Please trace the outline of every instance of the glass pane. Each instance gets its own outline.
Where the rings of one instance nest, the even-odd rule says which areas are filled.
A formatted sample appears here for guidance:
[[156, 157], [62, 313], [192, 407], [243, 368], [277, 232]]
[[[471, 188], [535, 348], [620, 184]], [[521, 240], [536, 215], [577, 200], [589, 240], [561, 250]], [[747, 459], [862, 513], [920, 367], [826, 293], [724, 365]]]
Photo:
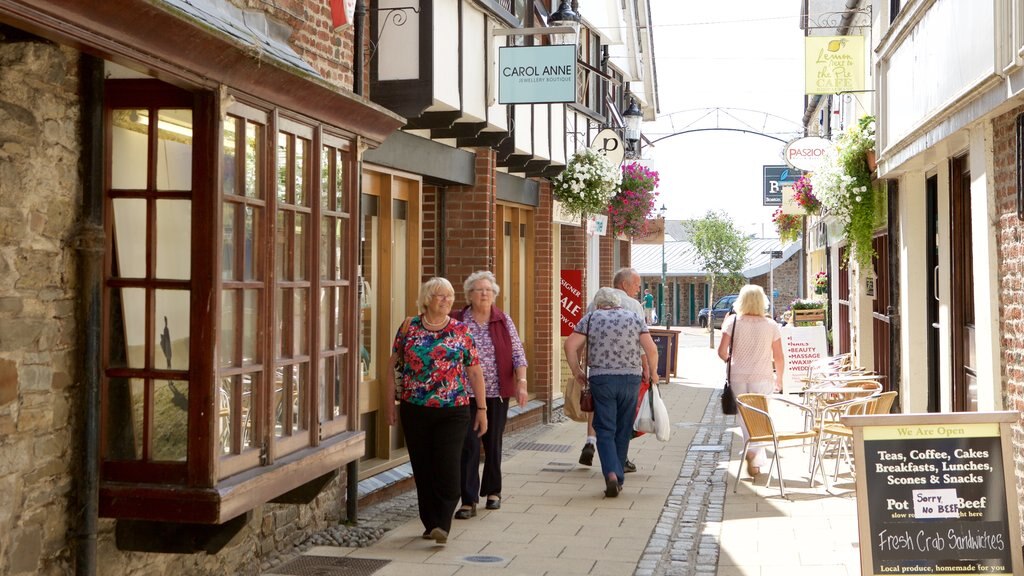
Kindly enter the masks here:
[[322, 350], [331, 350], [333, 343], [330, 338], [331, 332], [330, 320], [334, 307], [331, 298], [332, 289], [328, 288], [320, 288], [320, 299], [319, 320], [318, 324], [319, 330], [319, 341]]
[[217, 425], [217, 431], [219, 446], [219, 450], [221, 454], [228, 454], [232, 453], [232, 426], [231, 426], [233, 399], [236, 395], [236, 391], [241, 382], [241, 376], [222, 378], [220, 384], [217, 389], [217, 404], [218, 408]]
[[246, 130], [245, 155], [245, 196], [252, 198], [264, 198], [260, 181], [262, 174], [262, 157], [256, 152], [262, 149], [263, 135], [263, 127], [249, 123], [246, 123]]
[[235, 361], [237, 337], [236, 333], [238, 320], [237, 311], [239, 292], [234, 290], [223, 290], [222, 294], [220, 328], [220, 336], [218, 344], [220, 361], [220, 366], [224, 367], [235, 366]]
[[295, 432], [308, 429], [309, 413], [310, 408], [308, 399], [309, 395], [308, 364], [301, 364], [291, 368], [296, 372], [297, 384], [294, 391], [292, 409], [293, 413], [292, 418], [292, 430]]
[[156, 162], [157, 170], [156, 189], [161, 190], [192, 190], [192, 110], [183, 110], [159, 110], [158, 115], [158, 136]]
[[276, 219], [277, 228], [275, 234], [275, 273], [279, 281], [290, 280], [290, 278], [283, 273], [286, 269], [290, 270], [290, 267], [286, 266], [286, 257], [288, 245], [287, 240], [289, 236], [290, 227], [292, 213], [288, 211], [278, 211]]
[[335, 194], [335, 203], [334, 210], [344, 212], [348, 212], [349, 210], [345, 195], [344, 174], [345, 165], [343, 152], [336, 149], [334, 155], [336, 160], [335, 179], [335, 185], [333, 189]]
[[300, 138], [295, 138], [296, 146], [294, 179], [295, 201], [295, 205], [310, 206], [310, 201], [308, 188], [309, 184], [309, 179], [306, 172], [309, 165], [307, 158], [309, 153], [310, 145], [310, 141]]
[[335, 327], [335, 338], [334, 347], [339, 348], [346, 345], [347, 339], [345, 336], [345, 328], [347, 320], [348, 310], [341, 304], [344, 303], [348, 288], [342, 287], [333, 287], [335, 305], [333, 310], [336, 314]]
[[321, 149], [320, 191], [320, 205], [322, 209], [329, 210], [334, 208], [330, 206], [328, 201], [332, 195], [332, 191], [330, 187], [331, 179], [330, 180], [331, 169], [332, 149], [324, 145]]
[[341, 382], [342, 384], [342, 368], [345, 364], [346, 355], [338, 355], [333, 358], [333, 367], [330, 373], [329, 385], [333, 386], [333, 390], [331, 406], [331, 419], [339, 417], [342, 413], [343, 396]]
[[317, 388], [319, 412], [317, 416], [320, 421], [327, 420], [329, 398], [327, 397], [328, 387], [327, 383], [332, 380], [331, 376], [327, 371], [333, 367], [333, 358], [327, 358], [326, 360], [322, 359], [318, 362], [319, 372], [319, 380]]
[[242, 427], [242, 443], [243, 449], [252, 448], [256, 446], [257, 438], [252, 410], [254, 403], [253, 397], [255, 388], [260, 380], [260, 374], [247, 374], [242, 376]]
[[221, 254], [222, 279], [227, 280], [236, 280], [235, 262], [236, 256], [235, 238], [236, 230], [235, 222], [236, 216], [236, 204], [225, 202], [222, 207], [222, 256]]
[[110, 333], [108, 366], [112, 368], [144, 368], [145, 308], [145, 290], [140, 288], [111, 289], [110, 316]]
[[377, 308], [374, 287], [379, 276], [379, 252], [377, 248], [379, 241], [379, 220], [376, 215], [377, 197], [363, 194], [361, 198], [362, 221], [361, 246], [363, 265], [363, 276], [360, 285], [359, 304], [361, 315], [360, 351], [359, 356], [362, 376], [365, 381], [375, 379], [376, 370], [375, 355], [376, 351], [375, 344], [379, 322], [378, 315], [372, 312]]
[[107, 412], [105, 435], [105, 458], [112, 460], [140, 460], [142, 456], [144, 400], [144, 381], [139, 379], [110, 378], [107, 382]]
[[286, 403], [285, 399], [291, 397], [291, 387], [293, 383], [292, 371], [290, 366], [275, 370], [275, 375], [274, 398], [273, 402], [274, 410], [274, 422], [275, 436], [283, 436], [286, 430]]
[[290, 198], [288, 192], [288, 175], [289, 147], [289, 135], [282, 133], [278, 133], [278, 139], [276, 160], [277, 162], [277, 197], [279, 202], [284, 203], [290, 203]]
[[154, 357], [151, 364], [158, 369], [188, 370], [189, 365], [190, 296], [190, 291], [182, 290], [155, 290], [155, 307], [157, 331], [156, 340], [160, 345], [154, 348]]
[[293, 260], [294, 268], [292, 278], [296, 280], [306, 280], [309, 278], [308, 271], [309, 228], [310, 217], [308, 214], [294, 213], [295, 226], [294, 233], [294, 249]]
[[347, 218], [338, 218], [335, 223], [335, 239], [333, 259], [332, 259], [334, 266], [333, 279], [338, 280], [343, 280], [348, 278], [348, 263], [345, 250], [345, 243], [348, 232], [347, 230], [349, 222]]
[[239, 143], [237, 137], [238, 125], [243, 121], [237, 117], [229, 116], [225, 119], [223, 126], [222, 159], [223, 166], [222, 187], [224, 194], [237, 194], [238, 190], [236, 188], [238, 184], [236, 174], [237, 170], [238, 148]]
[[[113, 115], [113, 127], [111, 133], [111, 187], [116, 190], [132, 190], [145, 189], [147, 180], [148, 145], [148, 111], [143, 109], [136, 110], [114, 110]], [[145, 117], [147, 122], [140, 121]]]
[[258, 345], [258, 332], [260, 297], [260, 290], [254, 289], [244, 290], [242, 348], [242, 361], [243, 365], [255, 364], [259, 362], [259, 358], [257, 353]]
[[261, 268], [261, 245], [259, 233], [261, 223], [262, 209], [246, 206], [244, 217], [244, 266], [243, 279], [247, 281], [262, 279]]
[[191, 275], [190, 267], [191, 261], [191, 215], [192, 203], [188, 200], [156, 200], [157, 219], [156, 226], [156, 277], [164, 279], [189, 279]]
[[289, 330], [290, 326], [285, 324], [285, 319], [286, 311], [291, 311], [292, 299], [292, 290], [284, 288], [278, 288], [275, 303], [275, 350], [279, 358], [285, 358], [290, 357], [290, 353], [292, 340], [292, 335]]
[[329, 274], [332, 264], [333, 257], [332, 226], [332, 217], [323, 217], [321, 221], [319, 248], [320, 253], [319, 258], [319, 277], [322, 279], [333, 279]]
[[392, 281], [391, 295], [392, 295], [391, 305], [395, 317], [405, 317], [407, 294], [407, 268], [409, 255], [407, 250], [408, 236], [408, 222], [404, 219], [408, 202], [404, 201], [394, 200], [393, 241], [393, 259], [391, 263]]
[[152, 459], [158, 461], [186, 461], [188, 446], [188, 381], [157, 381], [153, 383], [154, 389], [153, 400]]
[[293, 290], [295, 298], [293, 312], [293, 321], [292, 326], [294, 341], [293, 355], [303, 355], [309, 353], [308, 338], [308, 312], [309, 288], [302, 288]]
[[114, 258], [112, 276], [126, 278], [144, 278], [146, 274], [146, 236], [147, 230], [146, 201], [141, 199], [114, 198], [113, 203], [113, 218]]

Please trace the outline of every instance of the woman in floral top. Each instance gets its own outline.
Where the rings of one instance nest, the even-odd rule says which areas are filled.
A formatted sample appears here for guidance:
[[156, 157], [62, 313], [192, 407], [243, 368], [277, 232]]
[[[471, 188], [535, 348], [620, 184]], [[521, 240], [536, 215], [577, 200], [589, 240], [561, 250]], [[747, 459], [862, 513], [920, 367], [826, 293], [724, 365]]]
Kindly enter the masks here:
[[[479, 271], [470, 275], [463, 284], [470, 305], [451, 315], [469, 327], [477, 346], [485, 380], [488, 430], [480, 439], [468, 426], [461, 461], [462, 506], [455, 514], [455, 519], [467, 519], [476, 515], [476, 507], [480, 496], [486, 496], [486, 509], [499, 510], [501, 505], [502, 479], [501, 467], [503, 434], [511, 397], [515, 396], [520, 407], [525, 406], [527, 398], [526, 356], [517, 331], [510, 317], [493, 304], [500, 291], [495, 277], [490, 271]], [[481, 439], [485, 456], [482, 480], [480, 470]]]
[[[467, 326], [449, 317], [454, 298], [454, 291], [449, 281], [443, 278], [432, 278], [421, 286], [418, 301], [420, 314], [409, 319], [398, 329], [393, 345], [386, 393], [399, 401], [399, 410], [416, 487], [420, 518], [425, 528], [423, 538], [446, 544], [454, 511], [460, 499], [460, 458], [467, 428], [471, 420], [477, 435], [487, 432], [487, 417], [483, 376], [474, 342]], [[387, 416], [390, 425], [396, 422], [395, 403], [387, 402]], [[468, 408], [472, 403], [478, 408], [472, 417]], [[476, 401], [468, 394], [471, 387]], [[396, 392], [396, 370], [399, 381]]]

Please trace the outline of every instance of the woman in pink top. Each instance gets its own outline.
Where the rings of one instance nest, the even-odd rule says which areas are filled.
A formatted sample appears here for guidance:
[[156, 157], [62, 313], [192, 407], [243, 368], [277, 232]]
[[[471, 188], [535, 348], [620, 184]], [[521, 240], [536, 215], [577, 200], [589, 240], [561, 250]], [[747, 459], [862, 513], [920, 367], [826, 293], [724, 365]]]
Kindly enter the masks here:
[[[762, 287], [755, 285], [746, 285], [741, 290], [733, 306], [736, 313], [727, 318], [723, 323], [718, 355], [724, 361], [728, 361], [731, 347], [732, 359], [730, 383], [735, 395], [746, 393], [768, 394], [781, 391], [784, 368], [780, 329], [777, 323], [765, 315], [768, 300]], [[767, 462], [764, 447], [749, 449], [746, 456], [748, 474], [755, 475], [759, 473], [759, 468]], [[745, 440], [750, 436], [741, 420], [740, 424]]]

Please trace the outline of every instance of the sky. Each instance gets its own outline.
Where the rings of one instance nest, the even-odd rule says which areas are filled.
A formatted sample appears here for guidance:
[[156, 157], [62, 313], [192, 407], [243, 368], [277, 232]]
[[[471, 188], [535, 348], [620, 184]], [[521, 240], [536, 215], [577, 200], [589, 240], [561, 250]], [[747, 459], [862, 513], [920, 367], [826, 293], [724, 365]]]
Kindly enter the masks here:
[[[799, 0], [651, 0], [660, 111], [658, 122], [644, 122], [643, 134], [651, 140], [688, 129], [750, 126], [751, 130], [769, 132], [787, 141], [797, 136], [803, 113], [803, 33], [799, 27]], [[644, 152], [645, 164], [660, 173], [658, 208], [664, 203], [668, 220], [701, 218], [710, 210], [726, 210], [741, 231], [767, 237], [777, 236], [771, 218], [774, 207], [763, 207], [762, 165], [782, 165], [783, 142], [741, 132], [703, 131], [675, 135], [657, 142], [654, 149]]]

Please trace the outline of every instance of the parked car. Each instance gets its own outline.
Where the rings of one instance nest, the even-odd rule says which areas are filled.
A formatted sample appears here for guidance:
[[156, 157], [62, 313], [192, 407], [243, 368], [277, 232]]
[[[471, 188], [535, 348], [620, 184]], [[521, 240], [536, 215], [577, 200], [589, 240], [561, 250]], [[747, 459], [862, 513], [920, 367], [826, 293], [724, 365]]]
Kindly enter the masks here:
[[[712, 308], [713, 319], [715, 328], [720, 328], [724, 319], [729, 315], [733, 313], [733, 304], [739, 294], [729, 294], [718, 299]], [[702, 308], [698, 313], [698, 322], [701, 327], [707, 327], [709, 308]]]

